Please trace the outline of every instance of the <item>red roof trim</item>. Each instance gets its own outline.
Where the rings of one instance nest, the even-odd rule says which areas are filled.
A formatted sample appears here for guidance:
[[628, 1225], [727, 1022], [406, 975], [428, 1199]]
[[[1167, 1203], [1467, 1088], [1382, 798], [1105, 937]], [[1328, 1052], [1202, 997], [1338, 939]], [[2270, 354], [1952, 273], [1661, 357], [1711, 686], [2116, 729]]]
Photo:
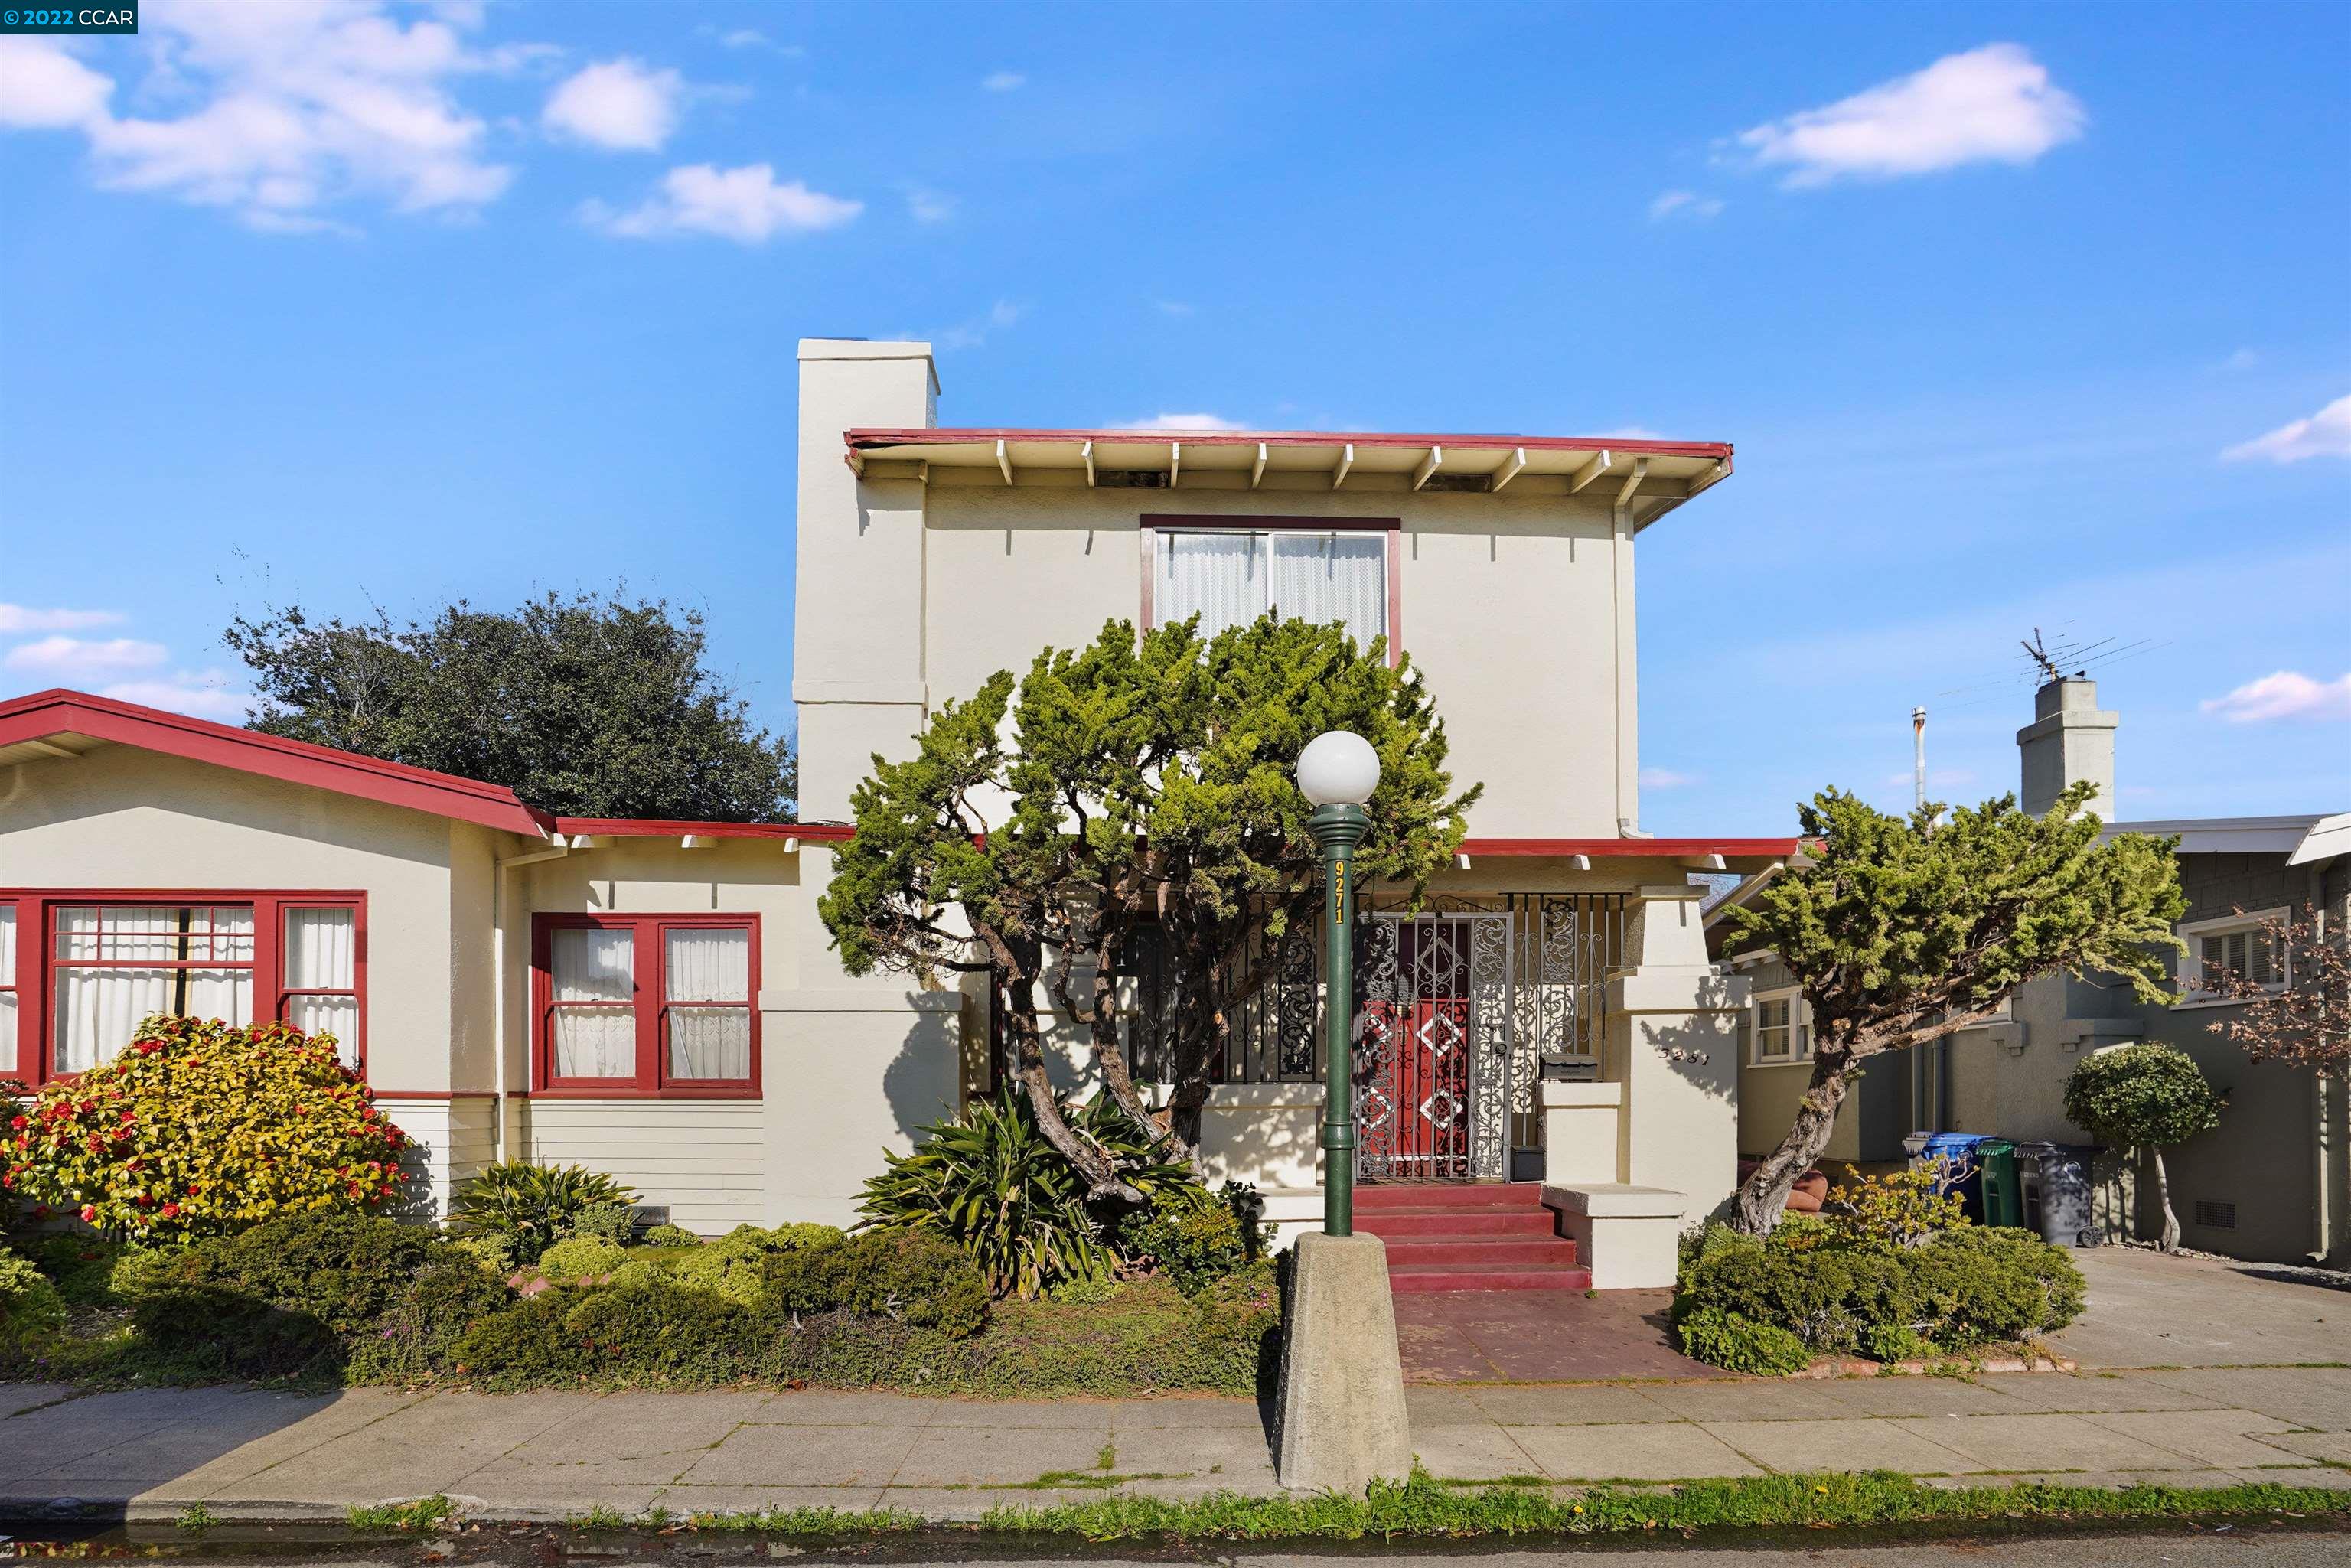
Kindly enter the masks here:
[[566, 835], [630, 837], [705, 836], [720, 838], [803, 839], [814, 841], [843, 841], [854, 836], [854, 828], [847, 824], [756, 823], [719, 822], [662, 820], [559, 817], [554, 820], [554, 830]]
[[1312, 446], [1426, 447], [1435, 445], [1471, 449], [1606, 450], [1634, 455], [1682, 455], [1730, 461], [1734, 447], [1729, 443], [1595, 437], [1553, 437], [1500, 434], [1237, 431], [1203, 432], [1072, 429], [862, 427], [844, 431], [844, 440], [852, 450], [869, 450], [899, 445], [992, 443], [996, 441], [1064, 441], [1155, 444], [1179, 440], [1187, 445], [1225, 445], [1266, 444]]
[[273, 736], [80, 692], [55, 689], [0, 702], [0, 747], [65, 733], [82, 736], [537, 837], [552, 819], [534, 810], [506, 787]]
[[1728, 857], [1785, 859], [1794, 856], [1801, 844], [1797, 839], [1605, 838], [1566, 839], [1470, 838], [1464, 841], [1459, 852], [1474, 857], [1482, 856], [1562, 857], [1575, 855], [1649, 858], [1677, 858], [1714, 854]]

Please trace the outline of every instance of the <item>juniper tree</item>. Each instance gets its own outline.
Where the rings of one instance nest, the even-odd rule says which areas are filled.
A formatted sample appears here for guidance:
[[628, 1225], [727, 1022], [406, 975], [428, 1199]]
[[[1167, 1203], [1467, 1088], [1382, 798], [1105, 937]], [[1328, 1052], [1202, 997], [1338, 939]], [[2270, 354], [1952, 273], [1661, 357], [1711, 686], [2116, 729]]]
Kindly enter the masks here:
[[[1113, 1162], [1067, 1128], [1049, 1077], [1034, 998], [1042, 985], [1059, 1010], [1081, 1025], [1105, 1086], [1119, 1104], [1176, 1154], [1196, 1155], [1197, 1116], [1238, 1009], [1270, 974], [1244, 959], [1316, 906], [1318, 859], [1291, 770], [1307, 740], [1328, 729], [1362, 734], [1381, 755], [1383, 776], [1356, 864], [1360, 877], [1419, 886], [1458, 850], [1477, 789], [1453, 792], [1443, 726], [1416, 671], [1387, 664], [1384, 640], [1361, 648], [1335, 626], [1267, 618], [1202, 639], [1194, 618], [1137, 635], [1131, 622], [1113, 621], [1083, 649], [1042, 651], [1021, 680], [999, 671], [966, 702], [942, 704], [903, 763], [880, 758], [852, 798], [856, 837], [842, 848], [819, 908], [848, 971], [984, 972], [999, 990], [1016, 1071], [1047, 1134], [1102, 1193], [1128, 1194]], [[1173, 1000], [1166, 1047], [1174, 1092], [1164, 1113], [1146, 1105], [1135, 1083], [1116, 1003], [1138, 928], [1157, 925]]]
[[2023, 813], [2008, 796], [1970, 810], [1923, 805], [1905, 819], [1879, 811], [1834, 789], [1798, 809], [1810, 862], [1789, 869], [1729, 917], [1735, 944], [1772, 949], [1793, 975], [1813, 1011], [1814, 1048], [1811, 1078], [1787, 1136], [1752, 1172], [1737, 1195], [1737, 1226], [1760, 1235], [1775, 1228], [1792, 1184], [1823, 1153], [1856, 1068], [1882, 1053], [1932, 1042], [1991, 1018], [2023, 983], [2055, 972], [2118, 976], [2147, 1001], [2166, 1001], [2167, 955], [2179, 946], [2170, 929], [2184, 910], [2171, 841], [2128, 833], [2101, 842], [2098, 819], [2075, 813], [2095, 791], [2085, 782], [2069, 788], [2043, 817]]

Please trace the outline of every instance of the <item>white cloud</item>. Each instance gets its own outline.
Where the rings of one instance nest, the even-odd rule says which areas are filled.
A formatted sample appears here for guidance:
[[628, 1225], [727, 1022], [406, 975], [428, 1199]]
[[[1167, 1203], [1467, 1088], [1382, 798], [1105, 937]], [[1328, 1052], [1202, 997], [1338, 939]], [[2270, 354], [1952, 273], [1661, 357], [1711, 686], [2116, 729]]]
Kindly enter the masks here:
[[1691, 221], [1706, 221], [1719, 215], [1726, 204], [1720, 198], [1705, 197], [1688, 190], [1667, 190], [1654, 199], [1647, 209], [1647, 214], [1652, 223], [1677, 216]]
[[168, 650], [162, 644], [131, 638], [96, 640], [55, 634], [11, 648], [0, 661], [7, 669], [32, 672], [63, 680], [88, 679], [108, 673], [151, 668], [168, 660]]
[[1238, 431], [1249, 427], [1241, 423], [1207, 413], [1163, 413], [1147, 418], [1116, 423], [1110, 428], [1143, 432], [1208, 432]]
[[1161, 314], [1176, 318], [1186, 318], [1195, 314], [1195, 307], [1187, 302], [1170, 299], [1157, 299], [1153, 302], [1155, 309]]
[[81, 610], [60, 608], [37, 608], [0, 602], [0, 634], [70, 632], [121, 623], [128, 617], [120, 612], [102, 610]]
[[1787, 187], [1816, 186], [1844, 177], [1891, 179], [1990, 161], [2022, 166], [2081, 134], [2087, 117], [2078, 99], [2050, 82], [2048, 71], [2021, 45], [1998, 43], [1941, 58], [1917, 73], [1884, 83], [1835, 103], [1800, 112], [1742, 132], [1735, 139], [1758, 165], [1787, 167]]
[[2334, 681], [2321, 681], [2294, 671], [2279, 671], [2235, 688], [2222, 697], [2203, 700], [2200, 710], [2235, 724], [2260, 723], [2284, 720], [2351, 720], [2351, 672]]
[[1639, 441], [1666, 439], [1661, 433], [1645, 426], [1635, 424], [1617, 427], [1593, 434], [1591, 439]]
[[2241, 347], [2236, 350], [2221, 361], [2219, 367], [2222, 371], [2235, 372], [2250, 370], [2260, 362], [2260, 355], [2252, 348]]
[[[459, 35], [479, 26], [479, 16], [456, 6], [403, 23], [383, 0], [287, 0], [278, 4], [150, 4], [142, 51], [91, 56], [120, 70], [114, 78], [42, 39], [7, 39], [0, 63], [9, 88], [0, 105], [0, 125], [78, 131], [85, 140], [95, 180], [108, 189], [151, 193], [234, 212], [254, 227], [278, 233], [346, 228], [319, 209], [360, 199], [382, 200], [402, 213], [465, 214], [499, 197], [515, 171], [487, 157], [488, 126], [458, 104], [452, 85], [467, 75], [515, 70], [546, 57], [546, 46], [518, 45], [486, 51], [470, 48]], [[131, 102], [159, 105], [160, 113], [117, 116], [110, 103], [119, 85]]]
[[905, 193], [909, 214], [917, 222], [927, 224], [942, 223], [953, 218], [959, 204], [952, 196], [923, 187], [912, 187]]
[[100, 689], [98, 695], [229, 723], [242, 723], [252, 710], [251, 694], [230, 687], [231, 675], [221, 670], [196, 672], [178, 671], [159, 678], [115, 683]]
[[104, 119], [114, 83], [111, 78], [88, 68], [56, 43], [38, 37], [17, 37], [0, 38], [0, 79], [5, 82], [6, 91], [0, 94], [0, 125], [21, 129], [71, 129]]
[[2258, 437], [2228, 448], [2221, 454], [2222, 461], [2264, 460], [2283, 465], [2318, 456], [2351, 456], [2351, 394], [2333, 401], [2309, 418], [2297, 419]]
[[686, 234], [710, 235], [748, 245], [764, 244], [778, 234], [822, 230], [849, 223], [862, 211], [862, 203], [812, 191], [799, 180], [778, 183], [772, 164], [758, 163], [724, 171], [707, 163], [674, 168], [664, 176], [658, 192], [634, 209], [620, 213], [599, 202], [588, 202], [579, 210], [582, 220], [616, 236], [648, 239]]
[[559, 84], [548, 99], [541, 120], [549, 131], [611, 150], [657, 151], [676, 128], [684, 83], [675, 69], [653, 69], [635, 58], [626, 57], [589, 65]]
[[985, 77], [980, 84], [984, 89], [992, 92], [1008, 92], [1019, 89], [1026, 84], [1027, 78], [1022, 74], [1007, 70], [1000, 70]]
[[1645, 789], [1670, 789], [1690, 786], [1702, 781], [1702, 776], [1658, 767], [1643, 767], [1638, 772], [1638, 784]]

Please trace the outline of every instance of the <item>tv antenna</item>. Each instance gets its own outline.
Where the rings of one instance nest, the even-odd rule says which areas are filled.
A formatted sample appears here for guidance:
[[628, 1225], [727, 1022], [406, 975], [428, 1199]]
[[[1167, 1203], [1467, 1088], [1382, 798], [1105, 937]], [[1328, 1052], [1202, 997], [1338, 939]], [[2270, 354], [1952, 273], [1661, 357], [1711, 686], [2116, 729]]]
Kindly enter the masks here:
[[2053, 654], [2046, 645], [2040, 628], [2035, 625], [2031, 638], [2021, 643], [2027, 657], [2037, 665], [2045, 682], [2053, 682], [2062, 678], [2062, 673]]

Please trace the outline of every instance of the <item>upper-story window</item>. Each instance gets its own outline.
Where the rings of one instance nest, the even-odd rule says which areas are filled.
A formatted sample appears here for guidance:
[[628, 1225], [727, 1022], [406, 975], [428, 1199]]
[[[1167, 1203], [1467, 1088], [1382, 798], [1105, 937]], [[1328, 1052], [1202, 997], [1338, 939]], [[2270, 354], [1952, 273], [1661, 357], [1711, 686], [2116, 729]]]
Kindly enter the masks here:
[[2190, 1004], [2218, 1001], [2231, 978], [2264, 989], [2283, 990], [2290, 982], [2286, 956], [2275, 950], [2275, 928], [2286, 920], [2289, 911], [2279, 908], [2250, 914], [2237, 914], [2183, 925], [2178, 929], [2188, 949], [2179, 958], [2179, 977], [2182, 1003]]
[[1158, 624], [1198, 615], [1204, 637], [1270, 613], [1322, 623], [1337, 622], [1361, 644], [1394, 632], [1390, 622], [1390, 533], [1384, 529], [1193, 529], [1161, 528], [1155, 531], [1149, 618]]

